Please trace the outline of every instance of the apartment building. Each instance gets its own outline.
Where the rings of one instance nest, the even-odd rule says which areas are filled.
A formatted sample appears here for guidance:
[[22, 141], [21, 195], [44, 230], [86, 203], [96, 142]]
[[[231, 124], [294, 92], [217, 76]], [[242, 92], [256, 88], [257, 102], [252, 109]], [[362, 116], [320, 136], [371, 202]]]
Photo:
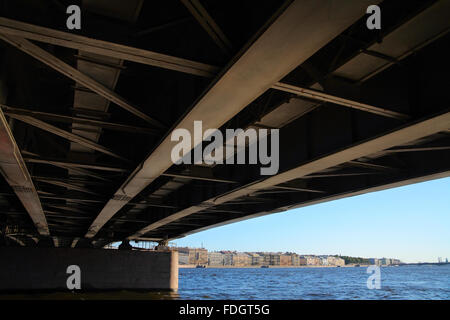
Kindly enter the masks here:
[[[174, 248], [178, 251], [179, 257], [179, 263], [181, 264], [206, 265], [208, 262], [208, 253], [206, 249], [200, 248], [193, 248], [182, 247], [178, 248]], [[185, 264], [186, 260], [187, 258], [187, 264], [186, 262]]]
[[336, 266], [344, 266], [345, 264], [345, 260], [339, 257], [332, 256], [328, 256], [327, 259], [327, 265]]
[[241, 267], [246, 266], [250, 266], [251, 264], [252, 259], [251, 258], [248, 254], [244, 253], [237, 253], [232, 256], [233, 260], [232, 265], [234, 266]]
[[221, 266], [225, 265], [225, 256], [223, 253], [219, 252], [208, 252], [208, 265], [213, 266]]

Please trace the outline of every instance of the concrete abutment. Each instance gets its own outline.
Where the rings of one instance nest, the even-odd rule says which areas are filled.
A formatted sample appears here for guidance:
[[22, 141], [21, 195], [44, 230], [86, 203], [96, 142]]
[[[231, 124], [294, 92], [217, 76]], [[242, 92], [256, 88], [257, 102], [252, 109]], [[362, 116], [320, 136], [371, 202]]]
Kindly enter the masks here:
[[61, 291], [70, 290], [67, 285], [68, 278], [75, 275], [73, 269], [68, 273], [68, 266], [79, 266], [81, 291], [112, 290], [138, 290], [161, 291], [178, 291], [178, 251], [147, 251], [100, 249], [43, 248], [1, 247], [0, 252], [0, 292], [6, 292], [38, 290], [56, 290]]

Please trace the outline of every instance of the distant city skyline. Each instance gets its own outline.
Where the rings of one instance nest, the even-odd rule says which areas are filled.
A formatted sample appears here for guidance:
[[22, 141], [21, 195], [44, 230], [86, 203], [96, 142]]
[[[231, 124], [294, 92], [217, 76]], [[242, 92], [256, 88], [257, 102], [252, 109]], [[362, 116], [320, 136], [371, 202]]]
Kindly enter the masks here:
[[[175, 249], [179, 251], [180, 249], [203, 250], [207, 251], [207, 253], [219, 253], [242, 254], [293, 254], [306, 257], [310, 256], [319, 257], [326, 257], [330, 256], [335, 257], [350, 257], [345, 255], [331, 254], [305, 254], [297, 252], [289, 251], [240, 251], [232, 249], [210, 250], [206, 249], [203, 245], [199, 246], [178, 246], [172, 245], [176, 242], [172, 241], [170, 247], [171, 249]], [[149, 244], [152, 242], [142, 241], [134, 242], [136, 241], [130, 241], [130, 243], [134, 249], [148, 249], [153, 250], [156, 246]], [[353, 257], [351, 258], [376, 259], [385, 259], [400, 260], [393, 257]], [[440, 257], [438, 257], [438, 262], [446, 263], [448, 259]], [[116, 248], [120, 245], [120, 242], [117, 242], [110, 245], [111, 247]]]
[[338, 255], [368, 258], [397, 258], [404, 262], [437, 262], [440, 256], [443, 260], [450, 257], [450, 178], [435, 180], [333, 201], [252, 219], [207, 230], [170, 242], [176, 246], [203, 247], [209, 251], [231, 250], [253, 252], [263, 251], [270, 252], [294, 252], [304, 255]]

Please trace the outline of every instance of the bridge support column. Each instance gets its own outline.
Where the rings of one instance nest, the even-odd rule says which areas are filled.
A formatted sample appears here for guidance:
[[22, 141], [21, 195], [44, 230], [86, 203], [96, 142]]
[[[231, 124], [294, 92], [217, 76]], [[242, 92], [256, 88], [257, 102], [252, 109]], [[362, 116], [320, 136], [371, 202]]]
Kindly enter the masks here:
[[169, 246], [169, 242], [167, 238], [166, 236], [166, 238], [158, 242], [158, 244], [155, 248], [155, 250], [161, 251], [165, 251], [169, 250], [168, 244]]
[[98, 249], [46, 248], [31, 248], [1, 247], [0, 252], [0, 292], [9, 292], [51, 290], [64, 291], [69, 289], [67, 285], [68, 281], [72, 282], [78, 272], [82, 291], [111, 290], [127, 290], [176, 291], [178, 287], [178, 253], [174, 251], [138, 251]]

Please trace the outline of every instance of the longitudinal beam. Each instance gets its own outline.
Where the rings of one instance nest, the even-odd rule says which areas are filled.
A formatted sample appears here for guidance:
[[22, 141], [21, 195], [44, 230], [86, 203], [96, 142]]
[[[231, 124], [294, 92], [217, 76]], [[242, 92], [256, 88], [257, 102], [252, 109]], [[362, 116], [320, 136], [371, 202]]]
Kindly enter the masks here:
[[19, 199], [30, 216], [38, 232], [42, 235], [48, 236], [50, 233], [46, 219], [39, 197], [18, 147], [4, 115], [0, 109], [0, 166], [1, 172], [5, 179], [12, 188]]
[[[330, 16], [328, 0], [305, 1], [296, 0], [280, 10], [269, 26], [263, 30], [253, 42], [235, 61], [212, 87], [200, 97], [190, 111], [178, 124], [176, 128], [185, 129], [193, 133], [194, 121], [202, 120], [204, 131], [208, 128], [219, 128], [276, 83], [342, 32], [363, 15], [368, 5], [374, 1], [349, 0], [342, 3], [334, 14]], [[86, 237], [94, 237], [103, 225], [134, 197], [153, 181], [173, 165], [171, 157], [171, 151], [175, 144], [168, 135], [161, 143], [140, 165], [117, 191], [114, 196], [101, 211], [88, 230]], [[194, 147], [200, 142], [196, 142]]]
[[163, 125], [146, 114], [117, 94], [113, 91], [64, 62], [26, 39], [8, 36], [0, 33], [0, 38], [13, 46], [26, 53], [45, 64], [68, 77], [83, 86], [89, 89], [133, 114], [138, 117], [159, 128], [164, 128]]
[[79, 144], [111, 156], [120, 159], [124, 161], [128, 162], [130, 161], [118, 155], [106, 148], [100, 145], [85, 138], [59, 128], [37, 119], [27, 116], [19, 115], [15, 114], [11, 114], [10, 117], [21, 121], [38, 128], [59, 136], [68, 140]]
[[392, 132], [361, 143], [312, 161], [268, 178], [264, 180], [236, 189], [224, 195], [212, 198], [194, 206], [187, 208], [151, 224], [132, 235], [130, 238], [136, 238], [160, 227], [187, 216], [214, 206], [230, 202], [238, 198], [243, 197], [256, 191], [265, 189], [282, 183], [301, 178], [314, 173], [375, 153], [437, 133], [450, 127], [450, 112], [445, 113], [402, 128]]
[[328, 94], [315, 90], [300, 87], [278, 82], [271, 88], [283, 91], [293, 93], [299, 96], [304, 97], [315, 100], [332, 103], [367, 112], [372, 113], [386, 117], [402, 120], [405, 120], [410, 118], [408, 115], [394, 111], [374, 106], [351, 100], [335, 96]]
[[140, 49], [118, 44], [86, 37], [70, 33], [55, 30], [0, 17], [0, 34], [18, 37], [70, 48], [114, 58], [125, 60], [148, 65], [195, 75], [206, 77], [214, 77], [219, 70], [217, 67], [189, 60]]

